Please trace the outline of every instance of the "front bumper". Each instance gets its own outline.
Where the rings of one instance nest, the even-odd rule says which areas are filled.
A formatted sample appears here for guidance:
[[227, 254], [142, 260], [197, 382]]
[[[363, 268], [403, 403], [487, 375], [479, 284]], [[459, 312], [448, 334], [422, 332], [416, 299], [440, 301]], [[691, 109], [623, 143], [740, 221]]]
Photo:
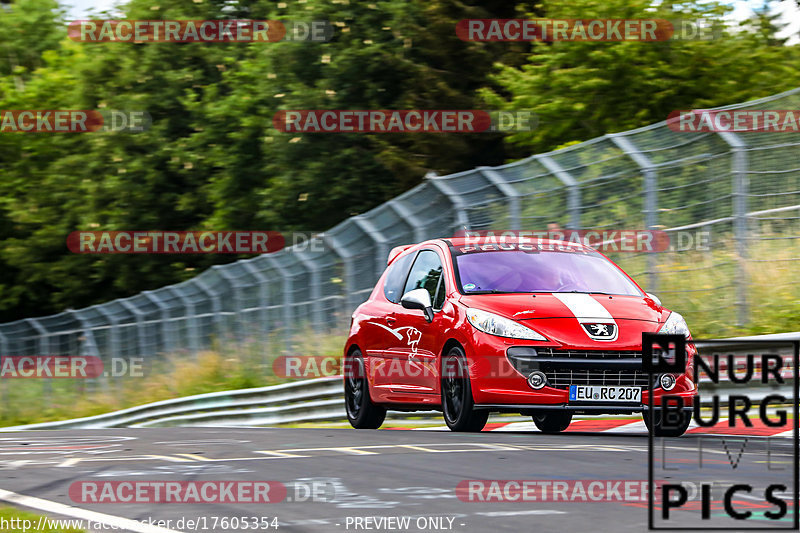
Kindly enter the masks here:
[[[649, 376], [642, 368], [640, 347], [618, 346], [606, 343], [602, 346], [564, 348], [554, 343], [532, 346], [530, 342], [484, 335], [476, 336], [474, 354], [468, 354], [473, 395], [476, 408], [483, 409], [518, 411], [532, 408], [566, 410], [578, 413], [632, 413], [649, 409], [650, 396], [648, 388]], [[571, 384], [587, 385], [637, 386], [642, 388], [641, 403], [627, 404], [612, 402], [586, 404], [569, 402], [569, 388]], [[685, 409], [691, 409], [697, 388], [691, 379], [691, 368], [687, 368], [686, 374], [677, 375], [675, 387], [668, 392], [656, 386], [653, 390], [654, 407], [660, 407], [662, 396], [681, 397]], [[527, 375], [534, 370], [543, 371], [548, 377], [548, 385], [538, 390], [532, 389], [527, 382]]]

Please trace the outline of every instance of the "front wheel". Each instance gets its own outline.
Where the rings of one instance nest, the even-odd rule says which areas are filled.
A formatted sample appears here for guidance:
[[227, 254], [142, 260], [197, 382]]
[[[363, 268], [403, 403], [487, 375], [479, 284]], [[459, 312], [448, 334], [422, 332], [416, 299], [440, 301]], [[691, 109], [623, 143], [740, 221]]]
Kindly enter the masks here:
[[355, 429], [376, 429], [380, 427], [385, 419], [386, 409], [373, 403], [370, 398], [368, 381], [366, 375], [364, 362], [360, 350], [355, 350], [350, 356], [345, 369], [345, 400], [347, 416], [350, 423]]
[[653, 433], [654, 436], [665, 437], [680, 437], [686, 432], [691, 422], [691, 417], [684, 414], [680, 423], [676, 425], [670, 425], [664, 427], [661, 419], [662, 415], [661, 410], [655, 410], [654, 413], [655, 426], [650, 416], [649, 409], [642, 412], [643, 420], [648, 430]]
[[465, 432], [479, 432], [484, 428], [489, 414], [488, 410], [475, 410], [465, 352], [457, 345], [449, 350], [442, 363], [442, 374], [441, 387], [443, 414], [447, 425], [452, 431]]
[[568, 427], [571, 422], [572, 416], [572, 412], [565, 412], [553, 411], [551, 412], [537, 412], [532, 415], [533, 422], [541, 432], [549, 434], [554, 434], [562, 432]]

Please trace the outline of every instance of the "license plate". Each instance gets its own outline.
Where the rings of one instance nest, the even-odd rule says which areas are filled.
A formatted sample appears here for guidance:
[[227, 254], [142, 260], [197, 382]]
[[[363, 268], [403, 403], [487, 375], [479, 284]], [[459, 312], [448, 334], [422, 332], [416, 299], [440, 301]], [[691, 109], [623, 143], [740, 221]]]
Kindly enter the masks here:
[[577, 385], [571, 385], [569, 391], [569, 398], [570, 402], [614, 402], [641, 403], [641, 395], [642, 389], [638, 387], [614, 386], [599, 386]]

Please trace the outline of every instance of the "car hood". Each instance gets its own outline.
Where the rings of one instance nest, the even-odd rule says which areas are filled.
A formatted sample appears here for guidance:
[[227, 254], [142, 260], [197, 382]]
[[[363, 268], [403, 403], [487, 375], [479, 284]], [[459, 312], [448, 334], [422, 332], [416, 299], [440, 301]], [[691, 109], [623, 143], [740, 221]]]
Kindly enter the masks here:
[[593, 339], [585, 332], [584, 323], [615, 323], [618, 334], [614, 336], [615, 345], [634, 348], [641, 345], [641, 332], [657, 332], [659, 323], [665, 320], [670, 312], [648, 297], [591, 294], [581, 293], [538, 293], [534, 294], [505, 294], [465, 295], [459, 300], [465, 305], [492, 312], [524, 323], [553, 341], [570, 346], [607, 345], [607, 341]]

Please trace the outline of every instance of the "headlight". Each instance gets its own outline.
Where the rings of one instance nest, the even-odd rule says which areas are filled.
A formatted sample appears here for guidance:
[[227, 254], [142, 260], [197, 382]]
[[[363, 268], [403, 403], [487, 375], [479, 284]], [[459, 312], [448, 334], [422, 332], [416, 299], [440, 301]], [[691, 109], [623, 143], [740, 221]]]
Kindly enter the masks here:
[[492, 313], [477, 309], [467, 308], [467, 319], [476, 329], [489, 334], [503, 337], [532, 340], [547, 341], [546, 338], [531, 329], [511, 320]]
[[687, 339], [690, 335], [688, 327], [683, 317], [678, 312], [672, 312], [658, 333], [667, 334], [683, 334]]

